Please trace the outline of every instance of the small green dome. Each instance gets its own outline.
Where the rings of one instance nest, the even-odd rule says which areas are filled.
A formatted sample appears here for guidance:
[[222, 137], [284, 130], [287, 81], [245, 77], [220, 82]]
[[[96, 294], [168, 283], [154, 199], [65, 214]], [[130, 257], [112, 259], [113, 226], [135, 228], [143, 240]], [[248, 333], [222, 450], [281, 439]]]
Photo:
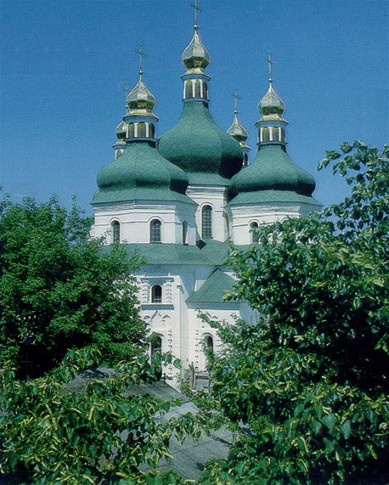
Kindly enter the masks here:
[[272, 115], [277, 115], [282, 116], [285, 109], [285, 105], [283, 101], [279, 95], [275, 91], [272, 86], [272, 83], [270, 83], [268, 91], [258, 104], [258, 109], [261, 114], [265, 116]]
[[252, 164], [233, 177], [230, 188], [230, 198], [233, 198], [242, 193], [247, 193], [247, 198], [249, 197], [249, 193], [253, 193], [267, 190], [282, 191], [289, 191], [306, 196], [311, 196], [315, 188], [315, 180], [310, 174], [296, 165], [291, 159], [281, 145], [266, 145], [261, 146]]
[[163, 156], [188, 173], [190, 183], [204, 183], [210, 185], [224, 183], [240, 170], [242, 163], [242, 150], [238, 142], [219, 127], [215, 122], [210, 113], [206, 103], [200, 101], [184, 102], [182, 115], [176, 125], [162, 136], [159, 141], [158, 149]]
[[205, 69], [210, 63], [211, 59], [209, 53], [202, 43], [196, 28], [192, 39], [188, 45], [185, 49], [182, 55], [182, 62], [184, 66], [188, 69], [198, 68]]
[[144, 142], [140, 143], [129, 143], [120, 157], [101, 170], [96, 178], [99, 190], [95, 195], [92, 203], [101, 203], [122, 200], [133, 200], [136, 193], [136, 198], [160, 200], [175, 200], [179, 194], [183, 200], [187, 198], [184, 194], [188, 185], [188, 179], [183, 170], [164, 159], [156, 149], [153, 143]]

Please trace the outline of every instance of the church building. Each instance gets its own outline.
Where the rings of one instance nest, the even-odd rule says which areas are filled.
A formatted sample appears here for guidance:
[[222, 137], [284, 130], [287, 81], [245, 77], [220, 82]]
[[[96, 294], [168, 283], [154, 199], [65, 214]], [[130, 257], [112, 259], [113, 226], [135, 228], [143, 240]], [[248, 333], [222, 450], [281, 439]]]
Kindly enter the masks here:
[[[211, 57], [201, 41], [195, 19], [193, 38], [183, 52], [183, 103], [181, 116], [176, 124], [159, 138], [156, 133], [157, 116], [153, 111], [155, 99], [143, 80], [142, 61], [140, 65], [139, 80], [126, 97], [126, 113], [116, 129], [115, 160], [103, 168], [97, 176], [98, 189], [93, 198], [94, 222], [91, 236], [104, 237], [107, 245], [118, 243], [125, 245], [129, 255], [138, 254], [147, 260], [137, 275], [142, 316], [154, 334], [153, 347], [171, 353], [182, 361], [184, 368], [191, 369], [194, 376], [200, 379], [206, 369], [205, 347], [217, 349], [220, 344], [216, 332], [199, 317], [199, 311], [207, 313], [213, 318], [233, 322], [235, 317], [253, 318], [247, 303], [223, 301], [224, 291], [232, 288], [235, 276], [226, 264], [230, 241], [238, 248], [257, 243], [254, 228], [290, 217], [302, 217], [322, 207], [312, 196], [315, 186], [314, 178], [291, 160], [286, 150], [286, 121], [283, 116], [285, 104], [274, 89], [269, 58], [269, 88], [257, 106], [261, 117], [255, 124], [258, 131], [258, 151], [252, 162], [248, 162], [247, 130], [239, 122], [236, 104], [233, 122], [226, 132], [216, 124], [209, 109], [210, 77], [206, 71]], [[173, 367], [165, 370], [170, 377], [174, 375]]]

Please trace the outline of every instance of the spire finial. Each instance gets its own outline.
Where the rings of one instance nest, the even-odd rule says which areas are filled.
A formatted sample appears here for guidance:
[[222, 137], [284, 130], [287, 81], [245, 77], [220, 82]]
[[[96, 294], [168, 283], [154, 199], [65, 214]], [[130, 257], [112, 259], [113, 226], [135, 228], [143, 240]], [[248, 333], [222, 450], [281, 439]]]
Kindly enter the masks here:
[[201, 12], [201, 8], [198, 5], [198, 0], [194, 0], [194, 3], [189, 4], [193, 7], [194, 11], [194, 29], [197, 30], [198, 30], [198, 12]]
[[272, 66], [274, 62], [272, 59], [270, 50], [269, 50], [267, 59], [268, 63], [269, 73], [269, 83], [272, 84]]
[[238, 99], [240, 99], [240, 97], [237, 90], [235, 88], [232, 95], [234, 99], [234, 114], [238, 114]]
[[139, 47], [136, 51], [136, 52], [139, 56], [139, 74], [141, 79], [142, 79], [143, 73], [143, 57], [146, 57], [146, 55], [144, 51], [144, 47], [142, 43], [143, 42], [139, 42]]

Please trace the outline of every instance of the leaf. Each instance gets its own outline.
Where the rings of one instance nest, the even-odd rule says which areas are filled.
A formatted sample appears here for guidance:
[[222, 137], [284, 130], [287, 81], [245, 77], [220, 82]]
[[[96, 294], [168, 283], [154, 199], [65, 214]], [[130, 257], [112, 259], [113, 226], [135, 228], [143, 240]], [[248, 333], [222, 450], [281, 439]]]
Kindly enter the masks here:
[[335, 414], [331, 413], [330, 413], [325, 416], [325, 417], [321, 419], [322, 424], [323, 424], [331, 431], [333, 430], [336, 422], [336, 418]]
[[351, 424], [350, 420], [346, 420], [341, 426], [342, 431], [343, 435], [343, 436], [346, 440], [349, 439], [349, 438], [351, 434]]

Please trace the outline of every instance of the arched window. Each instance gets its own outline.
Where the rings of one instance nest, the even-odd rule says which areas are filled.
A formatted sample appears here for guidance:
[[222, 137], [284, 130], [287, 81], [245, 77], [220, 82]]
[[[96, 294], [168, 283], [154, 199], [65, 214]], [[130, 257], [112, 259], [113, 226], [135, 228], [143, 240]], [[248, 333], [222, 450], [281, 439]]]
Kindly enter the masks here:
[[197, 98], [201, 97], [201, 82], [198, 78], [195, 82], [195, 97]]
[[204, 239], [208, 239], [212, 238], [212, 207], [208, 205], [204, 205], [202, 209], [202, 238]]
[[192, 92], [192, 84], [191, 80], [187, 80], [185, 86], [185, 99], [188, 99], [193, 97]]
[[206, 335], [204, 340], [205, 346], [206, 351], [211, 352], [213, 352], [214, 349], [213, 338], [211, 335]]
[[160, 243], [161, 241], [161, 223], [162, 222], [157, 219], [155, 219], [150, 222], [150, 242], [153, 243]]
[[273, 141], [279, 141], [279, 132], [278, 127], [273, 127], [272, 130], [272, 137]]
[[247, 153], [244, 153], [243, 156], [243, 167], [247, 167], [248, 165], [248, 157]]
[[159, 335], [155, 333], [153, 333], [150, 338], [151, 348], [151, 355], [152, 355], [157, 352], [161, 352], [162, 348], [162, 337]]
[[259, 227], [257, 222], [253, 222], [250, 224], [251, 238], [251, 243], [258, 243], [259, 241], [258, 235], [257, 233], [258, 227]]
[[112, 242], [113, 244], [118, 243], [120, 243], [120, 223], [117, 221], [113, 221], [111, 225], [112, 233]]
[[154, 138], [155, 136], [155, 128], [154, 124], [150, 123], [149, 126], [149, 136], [150, 138]]
[[269, 129], [268, 127], [264, 127], [262, 131], [262, 142], [266, 142], [270, 140], [270, 136]]
[[145, 138], [146, 136], [146, 124], [144, 122], [140, 122], [138, 125], [138, 137], [141, 138]]
[[151, 290], [151, 302], [154, 303], [161, 303], [162, 301], [162, 287], [159, 285], [154, 285]]
[[188, 225], [186, 221], [184, 221], [182, 227], [182, 240], [183, 244], [187, 244], [187, 235]]
[[208, 93], [207, 84], [204, 80], [203, 82], [203, 98], [208, 99]]
[[285, 128], [282, 127], [281, 130], [281, 141], [284, 142], [285, 142]]
[[128, 137], [130, 138], [134, 138], [135, 134], [134, 127], [134, 123], [130, 123], [128, 126]]

